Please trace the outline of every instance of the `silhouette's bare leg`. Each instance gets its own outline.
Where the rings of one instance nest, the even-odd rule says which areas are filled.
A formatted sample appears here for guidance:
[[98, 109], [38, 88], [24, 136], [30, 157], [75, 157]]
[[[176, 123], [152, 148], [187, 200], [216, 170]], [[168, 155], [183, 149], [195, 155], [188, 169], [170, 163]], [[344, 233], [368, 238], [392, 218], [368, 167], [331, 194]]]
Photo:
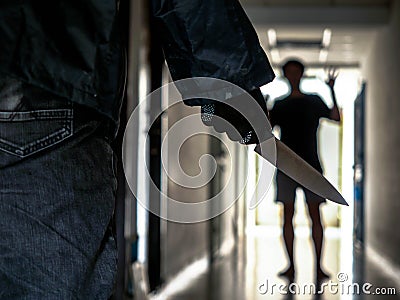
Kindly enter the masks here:
[[330, 277], [324, 272], [321, 267], [321, 257], [323, 241], [323, 228], [321, 220], [320, 209], [320, 203], [316, 202], [309, 201], [307, 204], [309, 213], [312, 223], [312, 237], [314, 245], [316, 257], [316, 274], [317, 280], [322, 280]]
[[295, 272], [294, 263], [294, 230], [293, 226], [294, 206], [294, 202], [284, 203], [284, 213], [283, 236], [287, 253], [289, 260], [289, 266], [286, 270], [279, 273], [278, 275], [286, 277], [290, 280], [294, 279]]

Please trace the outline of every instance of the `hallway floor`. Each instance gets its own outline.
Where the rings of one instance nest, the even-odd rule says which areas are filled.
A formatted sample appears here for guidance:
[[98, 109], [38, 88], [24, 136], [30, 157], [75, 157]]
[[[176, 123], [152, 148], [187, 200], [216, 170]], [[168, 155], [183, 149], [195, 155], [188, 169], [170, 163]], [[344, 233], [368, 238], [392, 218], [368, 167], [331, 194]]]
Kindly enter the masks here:
[[[247, 241], [235, 248], [231, 255], [217, 259], [208, 270], [194, 280], [192, 284], [183, 290], [170, 294], [166, 297], [159, 295], [161, 299], [195, 300], [222, 300], [295, 299], [353, 300], [366, 299], [400, 299], [400, 287], [394, 284], [381, 268], [366, 258], [362, 250], [355, 247], [349, 239], [345, 240], [340, 237], [340, 229], [327, 228], [324, 249], [324, 268], [331, 276], [330, 281], [325, 281], [324, 294], [310, 295], [310, 290], [314, 288], [314, 274], [313, 249], [307, 228], [300, 228], [296, 230], [295, 256], [296, 260], [296, 280], [291, 286], [292, 290], [298, 290], [295, 294], [281, 292], [284, 288], [288, 288], [289, 283], [283, 279], [278, 277], [277, 273], [286, 267], [286, 259], [279, 228], [255, 227], [256, 228], [247, 234]], [[375, 288], [395, 288], [396, 295], [378, 295], [373, 292], [380, 292]], [[357, 295], [357, 285], [362, 293], [363, 285], [371, 294]], [[388, 293], [393, 292], [387, 289], [382, 291]]]

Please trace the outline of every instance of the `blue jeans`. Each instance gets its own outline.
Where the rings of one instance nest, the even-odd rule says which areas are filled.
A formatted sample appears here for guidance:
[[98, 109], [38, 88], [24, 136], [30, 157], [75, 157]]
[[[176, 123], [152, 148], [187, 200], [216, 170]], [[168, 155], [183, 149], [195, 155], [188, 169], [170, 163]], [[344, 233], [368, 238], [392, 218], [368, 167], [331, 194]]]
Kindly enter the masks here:
[[116, 269], [116, 245], [111, 228], [116, 186], [113, 152], [103, 130], [104, 121], [93, 113], [51, 94], [12, 79], [7, 78], [0, 81], [0, 299], [108, 299], [112, 293]]

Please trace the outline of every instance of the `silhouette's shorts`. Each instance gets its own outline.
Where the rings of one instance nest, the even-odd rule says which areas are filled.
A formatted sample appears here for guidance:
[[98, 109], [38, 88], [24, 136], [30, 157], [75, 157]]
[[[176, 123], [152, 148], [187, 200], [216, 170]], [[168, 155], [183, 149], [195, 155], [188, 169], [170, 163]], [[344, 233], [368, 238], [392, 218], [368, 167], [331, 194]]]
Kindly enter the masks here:
[[306, 201], [311, 202], [323, 203], [327, 201], [316, 194], [305, 188], [301, 185], [281, 172], [277, 172], [276, 179], [276, 190], [277, 188], [276, 197], [276, 202], [285, 203], [295, 202], [296, 192], [296, 188], [302, 188], [304, 192]]

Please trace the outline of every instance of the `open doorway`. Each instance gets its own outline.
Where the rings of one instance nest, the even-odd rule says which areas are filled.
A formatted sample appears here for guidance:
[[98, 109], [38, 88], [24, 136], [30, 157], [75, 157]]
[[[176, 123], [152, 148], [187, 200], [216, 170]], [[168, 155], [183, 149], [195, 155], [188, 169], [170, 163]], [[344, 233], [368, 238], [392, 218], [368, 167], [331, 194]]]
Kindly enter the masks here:
[[[326, 120], [321, 121], [318, 134], [319, 150], [320, 159], [324, 169], [324, 175], [342, 194], [349, 204], [349, 207], [342, 207], [329, 201], [320, 207], [325, 229], [325, 244], [323, 252], [324, 264], [329, 273], [334, 276], [345, 269], [351, 275], [352, 255], [353, 209], [353, 199], [354, 189], [353, 185], [354, 145], [354, 102], [361, 89], [360, 71], [355, 68], [342, 68], [334, 86], [342, 118], [340, 125]], [[283, 210], [280, 204], [275, 204], [275, 181], [268, 192], [254, 210], [248, 210], [247, 225], [249, 257], [254, 257], [254, 264], [249, 263], [249, 268], [256, 266], [253, 272], [261, 266], [265, 267], [259, 271], [262, 277], [274, 278], [278, 272], [285, 267], [286, 255], [281, 236], [281, 227]], [[296, 196], [296, 211], [294, 220], [296, 241], [295, 246], [295, 256], [297, 256], [297, 264], [303, 271], [298, 275], [301, 282], [312, 280], [313, 249], [310, 237], [310, 223], [305, 204], [303, 192], [298, 190]], [[317, 93], [330, 108], [332, 101], [329, 89], [325, 83], [326, 75], [325, 70], [321, 68], [307, 69], [306, 76], [301, 84], [301, 88], [304, 92]], [[274, 82], [262, 88], [263, 93], [268, 98], [268, 105], [272, 106], [275, 99], [289, 93], [288, 83], [280, 76]], [[262, 162], [261, 158], [249, 151], [249, 164], [253, 164], [253, 170], [250, 175], [256, 180], [259, 175], [258, 170]], [[278, 137], [279, 132], [275, 132]]]
[[[319, 146], [319, 154], [324, 170], [324, 176], [343, 193], [348, 202], [352, 202], [353, 194], [353, 188], [352, 184], [354, 160], [353, 156], [354, 138], [354, 102], [360, 90], [360, 75], [358, 69], [344, 69], [340, 71], [335, 87], [338, 104], [341, 110], [342, 118], [341, 124], [337, 124], [326, 120], [322, 120], [320, 125], [318, 134]], [[280, 224], [280, 211], [279, 206], [274, 204], [275, 192], [274, 184], [266, 196], [261, 202], [255, 211], [255, 225], [273, 226]], [[332, 99], [328, 87], [324, 82], [326, 74], [324, 69], [319, 68], [307, 70], [306, 76], [302, 83], [301, 87], [304, 92], [315, 93], [319, 95], [329, 107], [332, 105]], [[262, 88], [264, 94], [268, 99], [268, 106], [272, 107], [274, 100], [290, 92], [288, 86], [283, 77], [278, 77], [274, 82]], [[323, 206], [324, 223], [328, 227], [339, 227], [342, 219], [340, 207], [333, 203], [329, 202]], [[307, 225], [308, 221], [306, 216], [302, 192], [298, 190], [297, 195], [298, 200], [296, 204], [297, 215], [295, 221], [296, 225]], [[261, 164], [257, 156], [255, 163], [256, 165]], [[279, 136], [279, 130], [275, 130], [276, 136]]]

